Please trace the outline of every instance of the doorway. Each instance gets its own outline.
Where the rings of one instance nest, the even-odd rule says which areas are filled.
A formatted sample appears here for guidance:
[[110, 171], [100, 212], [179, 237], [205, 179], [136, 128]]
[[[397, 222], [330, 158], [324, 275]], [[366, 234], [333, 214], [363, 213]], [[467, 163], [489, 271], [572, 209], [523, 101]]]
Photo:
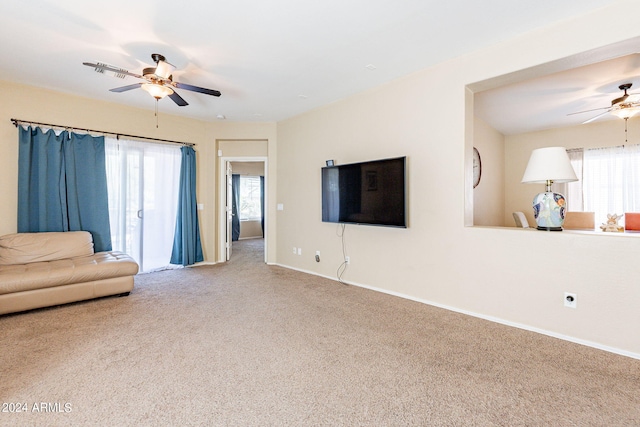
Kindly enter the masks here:
[[[261, 248], [263, 262], [267, 263], [267, 229], [268, 225], [267, 216], [268, 209], [267, 184], [267, 159], [263, 157], [220, 157], [220, 164], [221, 177], [219, 181], [221, 185], [220, 192], [220, 207], [218, 215], [219, 232], [220, 238], [218, 262], [230, 261], [234, 255], [234, 246], [245, 247]], [[249, 239], [254, 242], [248, 243]]]

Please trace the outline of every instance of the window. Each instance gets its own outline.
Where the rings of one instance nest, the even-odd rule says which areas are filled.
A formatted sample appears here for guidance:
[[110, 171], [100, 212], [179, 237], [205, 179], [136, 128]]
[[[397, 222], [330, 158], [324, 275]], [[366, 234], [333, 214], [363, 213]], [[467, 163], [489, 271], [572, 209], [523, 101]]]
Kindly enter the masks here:
[[241, 221], [260, 220], [262, 216], [261, 211], [261, 177], [257, 176], [240, 176], [240, 199], [239, 216]]
[[141, 273], [167, 267], [170, 261], [175, 230], [178, 201], [181, 154], [179, 147], [172, 145], [135, 141], [105, 137], [105, 144], [110, 225], [113, 249], [124, 252], [133, 257], [140, 266]]
[[574, 150], [569, 150], [569, 156], [573, 167], [580, 180], [574, 183], [570, 183], [563, 189], [567, 199], [568, 211], [580, 211], [595, 212], [596, 225], [606, 222], [607, 214], [623, 214], [627, 212], [640, 212], [640, 145], [628, 145], [612, 147]]

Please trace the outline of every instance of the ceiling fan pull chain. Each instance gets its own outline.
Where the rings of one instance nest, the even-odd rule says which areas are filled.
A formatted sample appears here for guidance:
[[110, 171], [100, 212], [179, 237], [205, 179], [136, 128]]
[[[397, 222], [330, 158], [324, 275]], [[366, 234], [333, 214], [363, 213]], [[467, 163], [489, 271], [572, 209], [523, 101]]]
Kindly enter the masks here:
[[628, 118], [624, 118], [625, 122], [625, 145], [627, 145], [628, 141], [628, 131], [627, 126], [628, 122]]
[[156, 124], [156, 128], [158, 128], [158, 98], [156, 98], [155, 111]]

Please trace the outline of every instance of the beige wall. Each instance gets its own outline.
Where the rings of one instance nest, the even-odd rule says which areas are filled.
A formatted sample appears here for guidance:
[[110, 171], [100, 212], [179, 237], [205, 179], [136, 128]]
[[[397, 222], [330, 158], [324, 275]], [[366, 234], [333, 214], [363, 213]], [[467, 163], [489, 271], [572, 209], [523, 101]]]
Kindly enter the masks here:
[[504, 136], [480, 119], [475, 116], [474, 121], [474, 145], [479, 151], [481, 158], [482, 170], [480, 182], [473, 191], [473, 224], [487, 226], [502, 226], [506, 225], [504, 214], [505, 204], [505, 194], [504, 190], [505, 184], [504, 176], [505, 166], [505, 141]]
[[247, 221], [241, 221], [241, 230], [239, 238], [241, 239], [262, 238], [262, 230], [260, 221], [249, 220]]
[[[285, 208], [278, 212], [278, 263], [333, 278], [342, 259], [342, 245], [337, 225], [321, 223], [320, 170], [326, 159], [336, 159], [338, 163], [408, 155], [409, 228], [403, 229], [347, 225], [345, 234], [346, 248], [352, 261], [343, 277], [346, 281], [561, 337], [640, 357], [640, 321], [637, 255], [640, 251], [640, 239], [518, 230], [512, 227], [464, 227], [473, 211], [465, 202], [473, 199], [470, 184], [470, 156], [474, 140], [472, 109], [464, 102], [471, 97], [465, 89], [468, 85], [638, 36], [640, 29], [619, 24], [620, 3], [584, 17], [573, 19], [437, 66], [278, 124], [278, 201]], [[578, 309], [563, 308], [564, 291], [578, 293]], [[640, 3], [623, 1], [629, 15], [640, 12]], [[293, 255], [291, 247], [302, 247], [302, 255]], [[321, 263], [314, 262], [315, 250], [321, 251]], [[515, 159], [505, 154], [506, 165]], [[513, 178], [505, 170], [505, 181]]]
[[[159, 125], [157, 129], [153, 110], [140, 110], [113, 103], [102, 102], [22, 85], [0, 81], [0, 90], [3, 98], [0, 107], [0, 235], [17, 232], [17, 164], [18, 154], [17, 131], [9, 119], [13, 118], [85, 128], [195, 143], [198, 156], [197, 199], [205, 207], [199, 213], [199, 217], [205, 262], [215, 262], [217, 253], [216, 208], [217, 174], [217, 140], [262, 140], [265, 156], [276, 155], [276, 127], [274, 123], [233, 123], [221, 122], [211, 123], [159, 113]], [[274, 199], [277, 179], [273, 168], [268, 190]], [[271, 228], [273, 236], [269, 241], [275, 246], [275, 222]], [[275, 248], [271, 253], [273, 263], [275, 259]], [[275, 168], [275, 159], [268, 163]], [[228, 148], [233, 149], [233, 141]], [[275, 212], [271, 216], [275, 219]]]
[[[624, 121], [620, 119], [615, 120], [599, 121], [583, 125], [508, 136], [505, 137], [505, 155], [507, 159], [505, 172], [506, 176], [506, 185], [505, 218], [510, 218], [513, 211], [520, 211], [524, 212], [530, 224], [535, 224], [532, 207], [532, 201], [535, 195], [544, 190], [544, 185], [528, 184], [522, 184], [521, 180], [532, 150], [543, 147], [562, 146], [568, 148], [592, 148], [625, 145], [625, 130]], [[628, 120], [628, 144], [640, 144], [640, 118], [633, 118]]]
[[251, 176], [264, 176], [264, 162], [232, 162], [233, 173], [242, 175]]

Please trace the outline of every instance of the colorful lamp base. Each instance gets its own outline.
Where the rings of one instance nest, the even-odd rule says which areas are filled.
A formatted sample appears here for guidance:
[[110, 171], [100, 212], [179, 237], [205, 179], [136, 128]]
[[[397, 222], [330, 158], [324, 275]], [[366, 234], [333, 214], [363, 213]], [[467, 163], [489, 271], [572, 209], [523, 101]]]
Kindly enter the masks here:
[[563, 227], [566, 207], [566, 203], [564, 195], [549, 191], [536, 195], [533, 201], [533, 208], [538, 230], [551, 231], [562, 231]]

